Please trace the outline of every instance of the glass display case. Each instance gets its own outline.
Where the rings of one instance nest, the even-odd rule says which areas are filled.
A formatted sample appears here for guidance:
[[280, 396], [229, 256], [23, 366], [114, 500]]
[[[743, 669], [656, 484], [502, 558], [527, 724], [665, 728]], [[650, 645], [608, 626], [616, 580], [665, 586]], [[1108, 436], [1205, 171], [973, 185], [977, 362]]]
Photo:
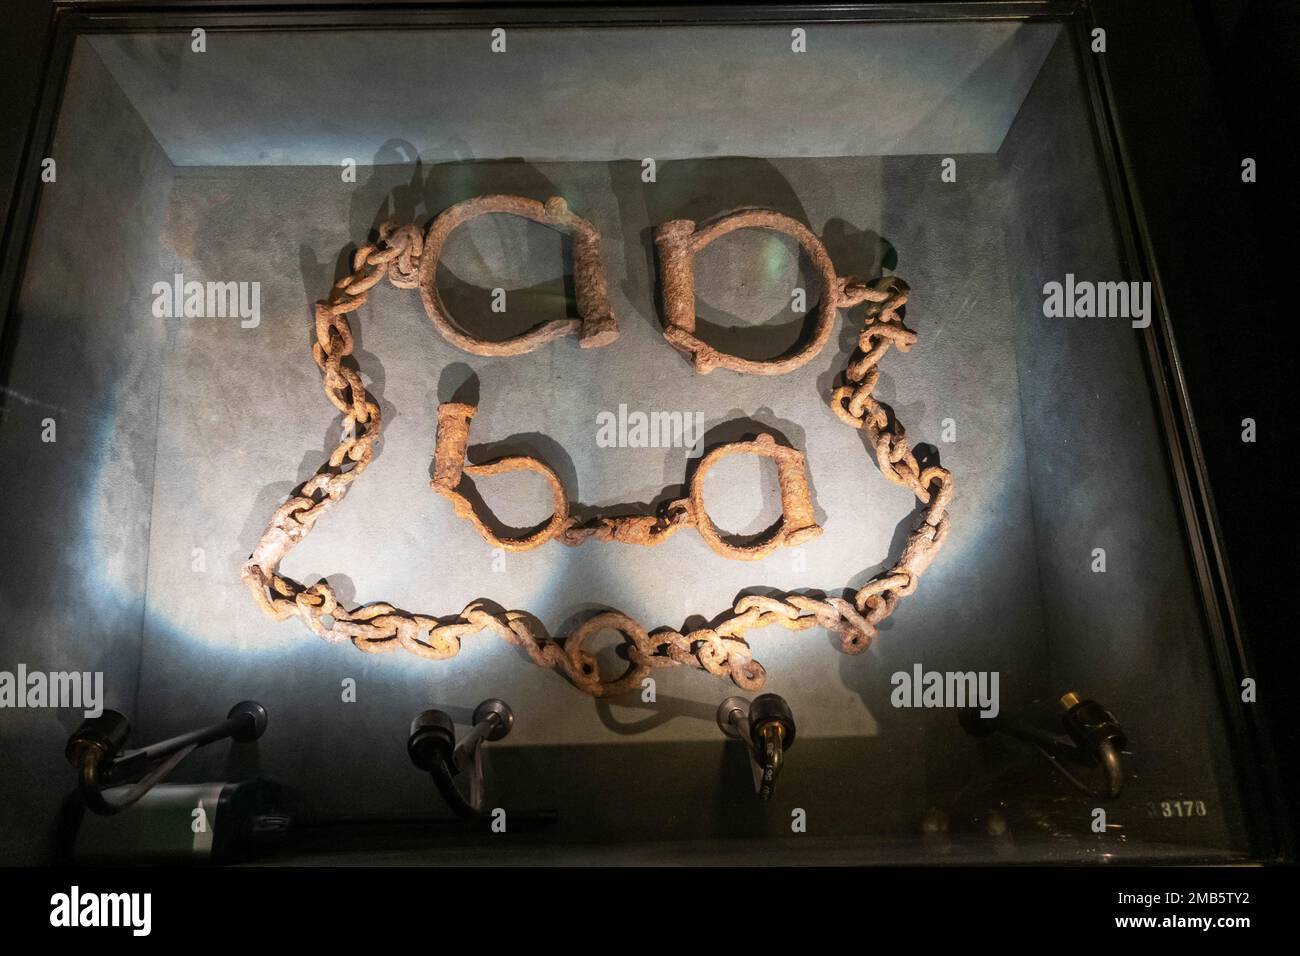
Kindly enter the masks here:
[[[132, 742], [171, 737], [256, 700], [270, 719], [257, 740], [199, 748], [168, 777], [167, 787], [265, 782], [255, 858], [274, 862], [1233, 862], [1272, 854], [1258, 746], [1182, 435], [1191, 427], [1150, 265], [1134, 232], [1088, 13], [1074, 3], [759, 14], [738, 9], [95, 17], [66, 36], [4, 351], [3, 670], [103, 681], [97, 701], [132, 720]], [[75, 784], [63, 747], [89, 708], [26, 705], [4, 713], [8, 842], [17, 861], [144, 855], [222, 789], [187, 789], [179, 822], [146, 804], [105, 820], [57, 814]]]

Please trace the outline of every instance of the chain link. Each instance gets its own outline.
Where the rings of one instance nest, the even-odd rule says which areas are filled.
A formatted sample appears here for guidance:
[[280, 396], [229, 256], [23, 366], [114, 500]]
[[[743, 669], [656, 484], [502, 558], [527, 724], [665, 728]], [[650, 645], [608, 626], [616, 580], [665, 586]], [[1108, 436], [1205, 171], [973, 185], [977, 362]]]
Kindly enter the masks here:
[[[763, 687], [767, 675], [745, 639], [747, 632], [775, 625], [796, 632], [819, 626], [837, 634], [842, 651], [860, 654], [873, 642], [879, 626], [915, 588], [949, 533], [947, 509], [953, 493], [952, 474], [938, 465], [922, 468], [906, 439], [903, 427], [872, 394], [879, 378], [878, 365], [892, 347], [908, 352], [917, 336], [904, 326], [898, 311], [908, 300], [908, 285], [893, 276], [868, 284], [849, 278], [838, 278], [835, 296], [840, 309], [867, 303], [867, 312], [857, 348], [831, 398], [832, 410], [846, 424], [864, 431], [884, 477], [911, 490], [923, 507], [898, 561], [848, 598], [797, 593], [740, 596], [716, 623], [683, 633], [666, 627], [650, 633], [624, 613], [610, 610], [586, 619], [566, 637], [552, 637], [535, 616], [478, 599], [455, 614], [439, 617], [404, 611], [382, 601], [348, 610], [325, 580], [309, 586], [279, 574], [279, 564], [370, 464], [382, 426], [380, 407], [365, 390], [353, 357], [353, 335], [347, 315], [365, 305], [370, 290], [386, 278], [397, 288], [417, 287], [423, 239], [415, 225], [381, 227], [379, 242], [356, 249], [350, 274], [335, 283], [327, 299], [316, 304], [312, 356], [321, 373], [325, 395], [343, 416], [341, 439], [319, 471], [277, 508], [240, 575], [266, 616], [279, 621], [294, 617], [328, 642], [350, 641], [364, 652], [381, 653], [401, 648], [423, 658], [443, 660], [456, 656], [464, 639], [486, 630], [523, 649], [534, 664], [563, 673], [576, 687], [593, 696], [614, 696], [632, 691], [655, 669], [687, 664], [753, 691]], [[618, 540], [622, 535], [667, 537], [691, 520], [690, 502], [686, 500], [668, 503], [657, 515], [602, 520], [564, 528], [566, 544], [590, 537]], [[617, 678], [602, 678], [586, 639], [605, 629], [619, 630], [628, 640], [629, 668]]]

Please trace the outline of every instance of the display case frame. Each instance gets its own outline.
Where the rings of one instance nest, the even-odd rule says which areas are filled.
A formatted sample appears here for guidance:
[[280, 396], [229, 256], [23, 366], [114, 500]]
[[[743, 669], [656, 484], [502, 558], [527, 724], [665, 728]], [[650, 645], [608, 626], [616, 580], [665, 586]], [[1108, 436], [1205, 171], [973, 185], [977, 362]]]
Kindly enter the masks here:
[[[874, 4], [613, 6], [580, 4], [550, 8], [493, 4], [433, 5], [397, 3], [368, 7], [337, 3], [174, 3], [162, 8], [127, 3], [97, 2], [56, 4], [52, 33], [42, 69], [41, 90], [23, 150], [20, 170], [0, 249], [0, 385], [9, 383], [9, 318], [14, 309], [35, 224], [41, 160], [48, 152], [76, 37], [100, 32], [189, 30], [199, 15], [207, 31], [395, 29], [482, 26], [567, 26], [726, 23], [801, 24], [880, 21], [1053, 20], [1066, 25], [1086, 70], [1094, 135], [1104, 160], [1107, 186], [1120, 222], [1121, 253], [1130, 278], [1152, 282], [1155, 319], [1141, 334], [1148, 381], [1160, 413], [1166, 458], [1176, 492], [1219, 683], [1217, 709], [1223, 716], [1249, 828], [1250, 856], [1260, 861], [1289, 857], [1291, 840], [1269, 727], [1260, 708], [1239, 705], [1241, 680], [1258, 674], [1242, 611], [1234, 594], [1228, 547], [1216, 511], [1208, 461], [1192, 410], [1191, 388], [1178, 342], [1187, 300], [1172, 289], [1196, 281], [1182, 260], [1166, 266], [1166, 251], [1151, 228], [1153, 188], [1131, 159], [1133, 126], [1123, 121], [1151, 107], [1118, 90], [1110, 75], [1109, 56], [1086, 56], [1095, 29], [1107, 29], [1120, 16], [1109, 2], [1003, 2]], [[1267, 634], [1270, 624], [1262, 619], [1249, 630]], [[1235, 554], [1246, 564], [1257, 556]]]

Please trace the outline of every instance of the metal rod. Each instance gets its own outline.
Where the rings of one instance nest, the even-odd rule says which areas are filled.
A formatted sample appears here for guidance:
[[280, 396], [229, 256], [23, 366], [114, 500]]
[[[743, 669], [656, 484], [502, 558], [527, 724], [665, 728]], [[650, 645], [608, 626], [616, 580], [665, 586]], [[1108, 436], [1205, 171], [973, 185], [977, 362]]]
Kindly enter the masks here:
[[1104, 768], [1107, 784], [1107, 791], [1111, 799], [1117, 798], [1120, 794], [1124, 785], [1122, 759], [1117, 748], [1109, 741], [1105, 741], [1100, 745], [1099, 756]]
[[189, 745], [202, 746], [235, 735], [251, 718], [247, 713], [228, 718], [218, 723], [154, 743], [142, 748], [121, 754], [113, 765], [141, 759], [148, 762], [164, 758]]
[[457, 769], [461, 769], [467, 766], [474, 756], [474, 752], [489, 735], [495, 729], [501, 724], [499, 716], [495, 713], [490, 713], [473, 727], [457, 745], [453, 755], [454, 764]]
[[1015, 720], [996, 719], [994, 725], [995, 729], [1017, 739], [1056, 750], [1064, 749], [1070, 751], [1079, 750], [1068, 736], [1052, 732], [1035, 726], [1027, 725]]
[[100, 753], [91, 747], [85, 751], [79, 770], [79, 789], [87, 807], [97, 814], [106, 816], [118, 813], [134, 804], [159, 782], [167, 777], [198, 745], [191, 744], [171, 753], [170, 757], [156, 764], [142, 779], [134, 784], [115, 787], [108, 786], [100, 779], [98, 768]]

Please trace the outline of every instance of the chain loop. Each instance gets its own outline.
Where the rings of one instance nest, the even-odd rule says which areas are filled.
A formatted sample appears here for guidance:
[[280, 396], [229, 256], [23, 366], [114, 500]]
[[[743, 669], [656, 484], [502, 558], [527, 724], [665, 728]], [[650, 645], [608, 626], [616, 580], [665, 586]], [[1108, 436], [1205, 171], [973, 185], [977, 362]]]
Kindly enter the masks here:
[[[465, 638], [487, 631], [524, 650], [535, 665], [562, 672], [577, 688], [598, 698], [635, 691], [651, 670], [690, 665], [752, 691], [763, 687], [767, 676], [745, 639], [747, 631], [776, 625], [797, 632], [820, 626], [838, 635], [844, 653], [860, 653], [869, 647], [881, 624], [914, 589], [947, 538], [954, 477], [938, 464], [923, 468], [905, 439], [903, 426], [873, 397], [880, 362], [893, 346], [907, 352], [917, 336], [904, 326], [898, 311], [908, 300], [908, 285], [893, 276], [869, 284], [853, 278], [837, 278], [838, 302], [845, 308], [867, 303], [867, 313], [856, 352], [845, 369], [845, 383], [831, 393], [831, 407], [842, 422], [864, 431], [884, 477], [910, 489], [921, 504], [920, 519], [896, 564], [854, 592], [852, 599], [796, 593], [740, 596], [715, 624], [684, 633], [667, 628], [649, 632], [625, 614], [610, 609], [581, 622], [566, 638], [551, 637], [540, 622], [526, 611], [501, 609], [482, 599], [445, 618], [406, 612], [382, 601], [348, 610], [325, 580], [308, 586], [278, 573], [279, 564], [370, 465], [382, 426], [380, 406], [368, 395], [352, 358], [354, 338], [347, 316], [365, 304], [370, 290], [386, 278], [399, 289], [417, 286], [425, 239], [414, 225], [380, 227], [378, 243], [360, 246], [352, 258], [353, 271], [335, 283], [328, 297], [316, 305], [312, 357], [321, 372], [324, 394], [343, 416], [340, 440], [321, 469], [276, 509], [240, 574], [258, 605], [273, 621], [296, 617], [310, 630], [329, 642], [349, 641], [364, 653], [386, 653], [399, 648], [432, 661], [456, 657]], [[635, 524], [608, 518], [580, 526], [567, 517], [559, 536], [569, 544], [588, 539], [665, 538], [699, 517], [690, 498], [672, 502], [653, 515], [638, 516]], [[602, 678], [595, 657], [584, 648], [588, 638], [608, 628], [620, 632], [628, 642], [629, 668], [618, 677]]]

